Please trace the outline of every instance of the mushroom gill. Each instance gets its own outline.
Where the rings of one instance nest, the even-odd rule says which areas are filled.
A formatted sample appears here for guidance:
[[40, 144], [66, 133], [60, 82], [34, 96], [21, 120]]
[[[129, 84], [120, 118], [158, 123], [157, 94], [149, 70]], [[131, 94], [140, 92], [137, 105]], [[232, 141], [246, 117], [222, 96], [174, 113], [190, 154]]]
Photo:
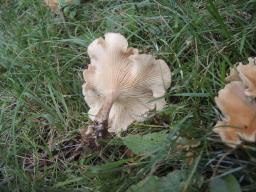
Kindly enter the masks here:
[[139, 54], [137, 49], [132, 48], [128, 48], [128, 42], [121, 34], [115, 33], [105, 33], [105, 39], [101, 38], [96, 39], [89, 45], [88, 52], [91, 62], [88, 66], [88, 68], [84, 70], [83, 75], [85, 82], [82, 87], [84, 98], [90, 109], [88, 113], [90, 118], [94, 121], [93, 125], [89, 127], [87, 134], [92, 132], [96, 133], [96, 136], [102, 136], [102, 130], [119, 134], [121, 131], [125, 131], [130, 124], [135, 121], [143, 121], [147, 116], [147, 112], [154, 109], [160, 110], [164, 107], [166, 103], [163, 97], [171, 82], [171, 73], [167, 64], [162, 60], [157, 60], [151, 55], [143, 54]]
[[223, 119], [217, 123], [214, 129], [214, 132], [218, 133], [223, 141], [228, 145], [232, 147], [236, 147], [237, 145], [241, 144], [243, 140], [251, 142], [255, 142], [256, 138], [256, 103], [255, 99], [256, 93], [256, 58], [249, 58], [249, 63], [245, 65], [241, 63], [236, 67], [231, 69], [230, 75], [225, 79], [229, 82], [223, 89], [219, 91], [218, 97], [215, 98], [215, 101], [218, 107], [224, 115]]

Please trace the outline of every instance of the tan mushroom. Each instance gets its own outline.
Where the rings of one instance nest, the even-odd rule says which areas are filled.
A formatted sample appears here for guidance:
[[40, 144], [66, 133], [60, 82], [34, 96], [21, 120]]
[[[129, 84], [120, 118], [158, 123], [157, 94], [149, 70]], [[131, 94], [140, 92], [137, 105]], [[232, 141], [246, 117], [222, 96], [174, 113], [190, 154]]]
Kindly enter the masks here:
[[121, 34], [115, 33], [105, 33], [105, 39], [99, 38], [93, 41], [88, 48], [88, 52], [91, 62], [88, 66], [88, 69], [84, 70], [83, 74], [85, 82], [82, 87], [84, 98], [90, 109], [88, 113], [90, 118], [94, 121], [93, 127], [86, 132], [88, 134], [97, 128], [100, 133], [103, 129], [108, 129], [109, 132], [120, 133], [121, 131], [125, 131], [130, 124], [135, 121], [144, 121], [149, 111], [154, 109], [161, 110], [166, 104], [164, 97], [166, 90], [170, 85], [171, 81], [171, 73], [167, 64], [162, 60], [157, 60], [151, 55], [143, 54], [139, 54], [137, 49], [132, 48], [128, 48], [128, 42]]
[[239, 81], [241, 80], [239, 76], [239, 72], [238, 72], [236, 67], [234, 67], [230, 69], [230, 73], [225, 79], [226, 82]]
[[[60, 0], [44, 0], [45, 4], [50, 7], [53, 12], [56, 12], [58, 9]], [[63, 1], [67, 4], [73, 3], [71, 2], [74, 0], [61, 0]]]
[[243, 83], [246, 87], [245, 94], [248, 96], [256, 97], [256, 57], [254, 58], [248, 58], [249, 63], [245, 65], [244, 66], [241, 62], [237, 67], [231, 69], [230, 72], [230, 74], [226, 79], [227, 82], [236, 81], [242, 81]]
[[249, 63], [246, 65], [244, 65], [240, 63], [237, 68], [237, 70], [239, 73], [239, 75], [246, 88], [245, 93], [247, 96], [256, 97], [256, 57], [254, 58], [249, 58]]
[[218, 122], [214, 129], [215, 132], [219, 134], [223, 141], [229, 145], [229, 146], [233, 146], [237, 145], [241, 143], [241, 138], [245, 140], [253, 142], [255, 141], [256, 127], [256, 104], [254, 100], [249, 100], [244, 93], [245, 89], [243, 83], [239, 81], [235, 81], [226, 85], [224, 89], [220, 90], [218, 95], [215, 99], [217, 105], [224, 115], [224, 118]]
[[240, 144], [241, 144], [243, 140], [251, 142], [255, 142], [256, 138], [256, 103], [254, 98], [256, 95], [256, 58], [249, 58], [249, 64], [244, 65], [241, 63], [236, 67], [231, 70], [230, 75], [226, 78], [230, 83], [225, 86], [225, 88], [219, 91], [218, 97], [215, 98], [215, 102], [224, 115], [224, 118], [215, 125], [214, 131], [220, 135], [221, 139], [231, 147], [235, 147]]

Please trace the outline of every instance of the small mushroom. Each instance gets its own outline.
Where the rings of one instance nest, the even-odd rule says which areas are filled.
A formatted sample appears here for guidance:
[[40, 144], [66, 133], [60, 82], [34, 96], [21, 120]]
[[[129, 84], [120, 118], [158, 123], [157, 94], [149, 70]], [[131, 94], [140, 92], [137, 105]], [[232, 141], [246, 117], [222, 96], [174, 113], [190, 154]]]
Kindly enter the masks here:
[[250, 100], [245, 94], [245, 89], [244, 84], [240, 81], [233, 81], [225, 86], [225, 88], [219, 91], [218, 97], [215, 98], [215, 101], [218, 107], [222, 112], [224, 114], [224, 118], [216, 124], [215, 129], [214, 127], [214, 132], [218, 133], [223, 141], [229, 146], [234, 147], [241, 144], [241, 139], [252, 142], [255, 142], [256, 134], [256, 104], [254, 100]]
[[167, 64], [162, 60], [156, 60], [152, 55], [144, 54], [139, 54], [137, 49], [133, 48], [128, 48], [128, 42], [121, 34], [115, 33], [105, 33], [105, 39], [99, 38], [93, 41], [88, 48], [88, 53], [90, 58], [91, 64], [89, 64], [87, 69], [84, 70], [83, 75], [85, 82], [82, 87], [84, 98], [90, 109], [88, 113], [90, 118], [95, 122], [86, 130], [86, 136], [93, 133], [96, 137], [101, 137], [107, 134], [107, 132], [113, 132], [117, 134], [123, 131], [127, 130], [127, 128], [132, 122], [145, 120], [149, 111], [154, 109], [161, 110], [166, 104], [164, 97], [167, 88], [169, 88], [171, 81], [171, 73]]
[[50, 7], [53, 12], [57, 12], [58, 9], [61, 1], [65, 3], [66, 4], [71, 4], [73, 0], [44, 0], [45, 4]]

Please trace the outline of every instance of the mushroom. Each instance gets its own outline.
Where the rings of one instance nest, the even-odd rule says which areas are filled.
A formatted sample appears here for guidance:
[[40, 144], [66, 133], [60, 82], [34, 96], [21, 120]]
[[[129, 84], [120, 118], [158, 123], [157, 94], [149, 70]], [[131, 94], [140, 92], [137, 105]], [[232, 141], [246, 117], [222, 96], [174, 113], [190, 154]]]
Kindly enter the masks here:
[[223, 119], [217, 123], [214, 129], [214, 132], [218, 133], [223, 141], [228, 145], [232, 147], [236, 147], [237, 145], [241, 144], [243, 140], [251, 142], [255, 142], [256, 138], [256, 102], [254, 98], [256, 95], [256, 58], [249, 58], [249, 64], [245, 65], [241, 63], [236, 67], [231, 70], [230, 75], [226, 78], [230, 83], [225, 86], [224, 89], [220, 90], [217, 97], [214, 99], [217, 105], [224, 115]]
[[240, 62], [238, 66], [230, 70], [230, 74], [226, 79], [227, 82], [236, 81], [242, 81], [243, 83], [246, 87], [245, 94], [248, 96], [256, 97], [256, 57], [254, 58], [248, 58], [249, 63], [245, 65], [244, 65]]
[[250, 58], [248, 59], [249, 63], [247, 65], [243, 65], [241, 62], [237, 68], [237, 70], [239, 73], [239, 75], [246, 88], [245, 93], [245, 95], [252, 97], [256, 97], [256, 57], [254, 58]]
[[119, 134], [123, 131], [127, 130], [128, 126], [135, 121], [144, 121], [150, 110], [161, 110], [166, 104], [164, 97], [167, 88], [169, 88], [171, 81], [171, 73], [167, 64], [162, 59], [156, 60], [152, 55], [144, 54], [139, 54], [137, 49], [133, 48], [128, 48], [128, 43], [124, 36], [118, 33], [105, 33], [105, 39], [99, 38], [93, 41], [88, 47], [88, 53], [91, 62], [88, 66], [88, 68], [84, 70], [83, 75], [85, 82], [82, 87], [84, 98], [90, 109], [88, 113], [90, 118], [94, 121], [93, 125], [89, 126], [85, 134], [88, 135], [93, 133], [96, 137], [104, 137], [108, 132], [112, 132]]
[[[45, 4], [50, 7], [53, 12], [56, 12], [57, 11], [61, 1], [59, 0], [44, 0]], [[72, 3], [73, 0], [62, 0], [62, 2], [66, 3], [64, 4], [68, 4]]]
[[249, 100], [245, 94], [244, 95], [245, 89], [243, 83], [239, 81], [235, 81], [226, 85], [225, 88], [219, 91], [218, 97], [215, 98], [215, 101], [218, 107], [222, 112], [224, 114], [224, 118], [218, 122], [214, 129], [214, 132], [218, 133], [223, 141], [229, 145], [229, 146], [234, 147], [237, 145], [241, 144], [241, 139], [248, 141], [254, 142], [256, 134], [256, 104], [254, 100]]
[[230, 69], [230, 73], [225, 79], [225, 81], [229, 83], [229, 82], [236, 81], [240, 81], [241, 80], [239, 76], [239, 72], [238, 72], [236, 67], [234, 67]]

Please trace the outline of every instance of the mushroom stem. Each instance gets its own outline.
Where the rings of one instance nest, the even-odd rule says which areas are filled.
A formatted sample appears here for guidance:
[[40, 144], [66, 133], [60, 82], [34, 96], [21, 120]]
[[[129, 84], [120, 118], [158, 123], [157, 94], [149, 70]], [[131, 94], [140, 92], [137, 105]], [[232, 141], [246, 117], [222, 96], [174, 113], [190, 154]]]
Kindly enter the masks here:
[[104, 102], [97, 114], [96, 113], [95, 119], [92, 125], [89, 126], [87, 131], [86, 133], [87, 135], [92, 134], [95, 138], [96, 139], [100, 138], [104, 138], [109, 134], [108, 131], [108, 119], [111, 108], [113, 104], [113, 97], [111, 96], [107, 97], [106, 97]]
[[96, 114], [95, 121], [102, 122], [107, 121], [108, 119], [109, 114], [112, 106], [113, 104], [113, 97], [111, 96], [107, 97], [106, 97], [104, 102], [98, 113]]

